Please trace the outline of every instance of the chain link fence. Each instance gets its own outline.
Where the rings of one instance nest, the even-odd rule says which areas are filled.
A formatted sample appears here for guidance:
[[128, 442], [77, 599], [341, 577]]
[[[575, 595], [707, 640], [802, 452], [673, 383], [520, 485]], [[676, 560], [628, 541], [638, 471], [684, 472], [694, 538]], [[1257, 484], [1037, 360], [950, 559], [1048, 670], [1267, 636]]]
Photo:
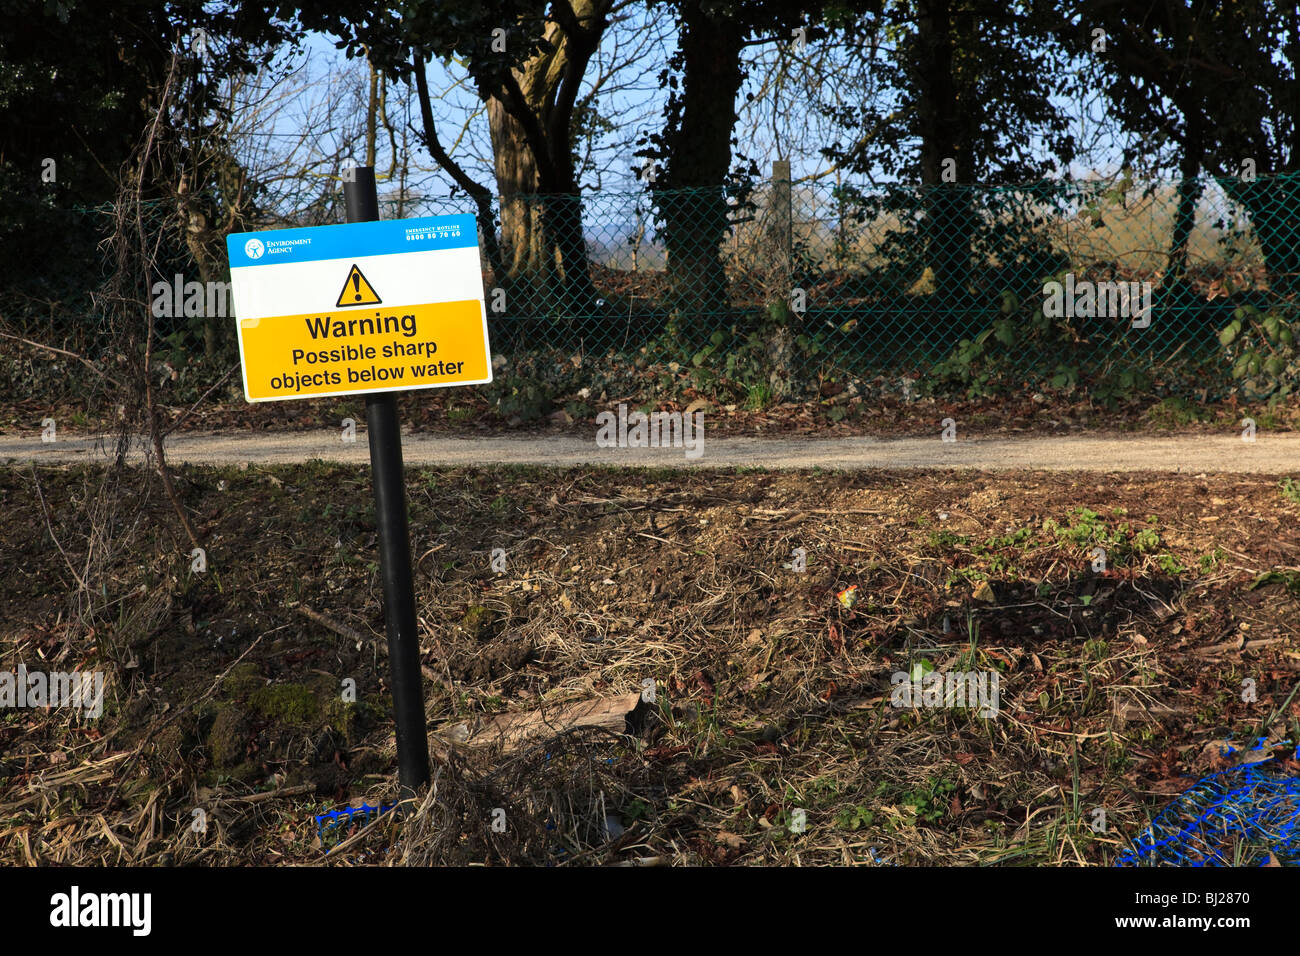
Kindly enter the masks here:
[[[866, 189], [820, 181], [791, 182], [786, 164], [776, 164], [772, 179], [741, 189], [667, 191], [648, 183], [640, 190], [572, 196], [526, 195], [495, 200], [489, 233], [481, 231], [482, 264], [493, 350], [510, 361], [664, 362], [759, 389], [765, 401], [805, 395], [830, 379], [912, 384], [975, 395], [1029, 389], [1083, 386], [1108, 394], [1147, 393], [1214, 399], [1237, 389], [1253, 400], [1288, 393], [1300, 374], [1294, 347], [1295, 294], [1300, 278], [1300, 176], [1136, 182], [1130, 179], [1046, 182], [1008, 187], [886, 185]], [[98, 357], [94, 320], [68, 300], [60, 308], [8, 310], [3, 319], [27, 338], [45, 336]], [[158, 334], [176, 345], [195, 333], [183, 314], [158, 320]], [[478, 213], [470, 198], [425, 201], [426, 214]], [[103, 210], [80, 210], [87, 229], [103, 218]]]
[[865, 190], [820, 182], [791, 183], [780, 163], [773, 178], [743, 194], [703, 190], [518, 197], [495, 208], [502, 248], [498, 263], [484, 261], [495, 347], [508, 354], [545, 348], [586, 354], [639, 353], [717, 370], [748, 348], [785, 392], [796, 393], [830, 377], [884, 377], [980, 394], [1018, 388], [1090, 385], [1106, 394], [1146, 391], [1211, 399], [1239, 389], [1251, 400], [1287, 393], [1300, 372], [1293, 345], [1300, 223], [1300, 178], [1051, 181], [1013, 187], [887, 186]]

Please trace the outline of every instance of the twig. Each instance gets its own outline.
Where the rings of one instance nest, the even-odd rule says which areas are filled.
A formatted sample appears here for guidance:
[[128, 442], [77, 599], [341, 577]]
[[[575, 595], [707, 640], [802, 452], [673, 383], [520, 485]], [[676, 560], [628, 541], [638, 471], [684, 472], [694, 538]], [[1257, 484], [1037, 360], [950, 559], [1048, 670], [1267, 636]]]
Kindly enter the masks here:
[[4, 332], [0, 332], [0, 336], [18, 341], [38, 349], [65, 355], [75, 359], [90, 368], [102, 377], [121, 388], [122, 383], [97, 366], [93, 362], [78, 354], [67, 350], [44, 344]]
[[1292, 690], [1282, 705], [1275, 710], [1265, 723], [1260, 726], [1260, 734], [1270, 726], [1271, 726], [1276, 719], [1288, 709], [1292, 701], [1300, 689], [1300, 682], [1298, 682]]
[[638, 535], [670, 545], [684, 551], [689, 549], [677, 543], [667, 539], [643, 532], [637, 532]]
[[344, 623], [336, 621], [303, 605], [298, 605], [297, 610], [305, 616], [317, 623], [333, 631], [338, 634], [356, 642], [364, 642], [366, 639], [364, 635]]
[[234, 365], [215, 383], [188, 409], [170, 426], [162, 432], [162, 437], [167, 437], [171, 432], [179, 427], [199, 405], [203, 403], [210, 394], [224, 383], [239, 365]]
[[258, 803], [277, 798], [301, 795], [307, 793], [314, 792], [317, 788], [315, 783], [308, 783], [286, 787], [282, 787], [272, 791], [266, 791], [243, 796], [221, 798], [213, 802], [214, 806], [218, 806], [233, 803]]
[[34, 483], [48, 530], [51, 537], [76, 581], [82, 590], [88, 590], [84, 579], [77, 573], [70, 560], [54, 532], [50, 519], [49, 511], [44, 498], [36, 471], [34, 461], [31, 465]]

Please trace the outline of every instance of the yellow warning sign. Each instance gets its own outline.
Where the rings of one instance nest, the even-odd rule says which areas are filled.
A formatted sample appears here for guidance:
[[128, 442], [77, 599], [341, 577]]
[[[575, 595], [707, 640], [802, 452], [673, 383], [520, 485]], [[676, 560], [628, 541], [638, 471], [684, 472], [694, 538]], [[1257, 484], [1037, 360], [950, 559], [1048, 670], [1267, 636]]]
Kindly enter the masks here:
[[492, 381], [483, 323], [482, 304], [477, 299], [408, 306], [365, 314], [347, 313], [342, 316], [313, 314], [244, 319], [240, 321], [247, 397], [254, 401], [480, 383]]
[[359, 306], [381, 304], [382, 300], [361, 272], [355, 263], [350, 270], [335, 307]]

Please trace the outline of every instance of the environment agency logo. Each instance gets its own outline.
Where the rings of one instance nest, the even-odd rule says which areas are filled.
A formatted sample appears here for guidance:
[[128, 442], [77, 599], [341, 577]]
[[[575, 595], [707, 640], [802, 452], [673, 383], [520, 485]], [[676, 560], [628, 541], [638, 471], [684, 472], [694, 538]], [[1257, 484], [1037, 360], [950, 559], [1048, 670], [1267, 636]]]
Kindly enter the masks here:
[[244, 247], [245, 251], [249, 258], [255, 260], [261, 258], [265, 250], [264, 244], [259, 240], [255, 238], [251, 238], [246, 243]]

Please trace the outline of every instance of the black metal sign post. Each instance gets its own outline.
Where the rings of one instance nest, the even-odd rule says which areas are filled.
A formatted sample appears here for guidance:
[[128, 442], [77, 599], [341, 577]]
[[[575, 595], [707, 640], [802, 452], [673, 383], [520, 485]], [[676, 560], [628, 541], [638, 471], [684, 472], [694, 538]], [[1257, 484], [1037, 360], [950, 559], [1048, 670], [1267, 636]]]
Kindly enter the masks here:
[[[366, 411], [376, 513], [386, 628], [390, 664], [401, 797], [407, 800], [430, 781], [430, 766], [420, 664], [400, 430], [394, 392], [367, 394]], [[379, 220], [376, 184], [373, 167], [353, 167], [344, 184], [347, 223]]]

